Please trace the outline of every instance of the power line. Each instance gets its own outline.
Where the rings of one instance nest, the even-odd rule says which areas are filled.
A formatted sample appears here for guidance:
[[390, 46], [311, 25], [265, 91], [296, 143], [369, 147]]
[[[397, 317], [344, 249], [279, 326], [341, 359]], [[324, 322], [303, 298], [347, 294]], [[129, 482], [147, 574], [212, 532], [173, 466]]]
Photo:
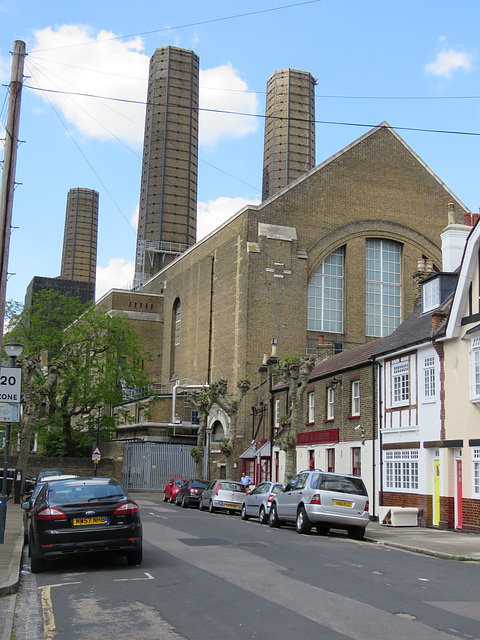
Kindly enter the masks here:
[[94, 44], [100, 44], [106, 42], [155, 34], [193, 27], [227, 21], [262, 14], [285, 10], [286, 9], [295, 8], [306, 5], [316, 4], [324, 0], [305, 0], [307, 1], [287, 5], [254, 11], [217, 18], [170, 27], [114, 37], [98, 41], [66, 45], [65, 46], [39, 50], [37, 52], [56, 50], [80, 46], [86, 46]]
[[[143, 101], [139, 101], [128, 99], [116, 98], [91, 94], [67, 92], [24, 85], [26, 88], [47, 93], [55, 93], [65, 95], [73, 95], [92, 98], [132, 104], [146, 105], [150, 106], [153, 104]], [[430, 133], [437, 133], [454, 135], [475, 136], [480, 136], [480, 132], [420, 128], [401, 126], [381, 125], [385, 128], [394, 130]], [[374, 128], [379, 126], [378, 124], [366, 123], [359, 123], [339, 121], [332, 121], [314, 120], [314, 124], [368, 128]], [[197, 109], [204, 112], [258, 118], [265, 120], [268, 117], [264, 114], [255, 114], [217, 109], [199, 108]], [[306, 120], [298, 118], [273, 116], [275, 119], [301, 122], [305, 122]]]

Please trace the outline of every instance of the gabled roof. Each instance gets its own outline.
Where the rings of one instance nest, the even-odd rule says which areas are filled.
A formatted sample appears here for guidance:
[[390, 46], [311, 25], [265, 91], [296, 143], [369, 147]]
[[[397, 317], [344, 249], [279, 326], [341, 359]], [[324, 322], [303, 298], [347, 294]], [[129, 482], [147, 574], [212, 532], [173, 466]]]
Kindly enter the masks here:
[[307, 179], [312, 175], [318, 172], [344, 154], [362, 143], [370, 137], [375, 135], [380, 130], [386, 130], [391, 133], [417, 161], [452, 198], [456, 202], [466, 211], [469, 210], [449, 188], [403, 139], [387, 121], [383, 121], [349, 144], [289, 184], [255, 207], [247, 204], [247, 208], [255, 208], [260, 209], [266, 204], [279, 197], [296, 185]]
[[445, 338], [449, 339], [457, 337], [460, 333], [461, 323], [469, 297], [469, 289], [476, 271], [480, 247], [480, 225], [477, 223], [470, 233], [467, 239], [463, 255], [456, 287], [445, 331]]

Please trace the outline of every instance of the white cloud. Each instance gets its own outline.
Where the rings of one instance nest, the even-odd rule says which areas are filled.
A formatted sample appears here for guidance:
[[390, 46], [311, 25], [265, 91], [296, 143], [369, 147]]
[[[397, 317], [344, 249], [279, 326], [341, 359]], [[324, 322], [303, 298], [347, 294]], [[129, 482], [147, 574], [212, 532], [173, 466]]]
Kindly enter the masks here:
[[[50, 90], [81, 93], [145, 102], [149, 60], [149, 56], [142, 53], [143, 43], [138, 37], [128, 42], [113, 39], [116, 35], [105, 30], [92, 37], [88, 27], [83, 25], [64, 25], [54, 29], [48, 28], [35, 32], [36, 41], [26, 60], [27, 72], [31, 77], [30, 84]], [[48, 100], [60, 108], [69, 122], [74, 124], [84, 135], [100, 139], [106, 139], [116, 136], [130, 142], [142, 142], [145, 116], [145, 105], [52, 93], [47, 93]]]
[[[45, 98], [61, 109], [65, 118], [79, 129], [83, 135], [103, 140], [118, 137], [125, 141], [140, 144], [143, 140], [149, 61], [150, 57], [143, 53], [143, 40], [138, 37], [127, 42], [115, 39], [116, 35], [111, 32], [103, 31], [93, 34], [87, 25], [63, 25], [53, 28], [49, 27], [35, 32], [35, 41], [26, 62], [31, 84], [48, 90], [65, 92], [67, 94], [47, 93]], [[200, 71], [200, 89], [199, 102], [201, 109], [216, 109], [217, 113], [201, 111], [199, 117], [199, 143], [205, 146], [213, 146], [222, 138], [241, 138], [257, 130], [259, 125], [258, 119], [254, 117], [229, 115], [220, 111], [229, 111], [254, 114], [258, 112], [258, 100], [255, 93], [249, 93], [247, 84], [229, 63], [219, 67]], [[70, 92], [132, 100], [144, 104], [133, 104], [80, 96], [66, 95]], [[5, 64], [4, 59], [0, 58], [0, 76]]]
[[132, 227], [136, 230], [138, 228], [139, 210], [139, 204], [137, 204], [133, 213], [130, 219], [130, 223]]
[[7, 82], [10, 80], [11, 70], [11, 59], [12, 58], [8, 59], [0, 55], [0, 82]]
[[248, 204], [259, 204], [261, 200], [249, 200], [239, 197], [235, 198], [225, 197], [220, 197], [214, 200], [210, 200], [206, 203], [202, 202], [198, 202], [197, 213], [197, 241], [200, 240], [211, 232]]
[[228, 64], [218, 67], [200, 71], [200, 77], [199, 104], [201, 109], [210, 109], [216, 112], [200, 111], [199, 120], [199, 144], [207, 146], [213, 146], [222, 138], [241, 138], [256, 131], [259, 126], [258, 118], [250, 116], [239, 116], [228, 113], [218, 113], [223, 111], [253, 114], [258, 113], [258, 98], [254, 92], [248, 92], [248, 87], [246, 82], [239, 77], [238, 71]]
[[122, 288], [132, 281], [134, 277], [134, 262], [130, 262], [122, 258], [113, 258], [108, 261], [108, 266], [104, 268], [97, 265], [96, 276], [96, 301], [113, 288]]
[[435, 60], [424, 67], [425, 73], [451, 78], [454, 71], [461, 70], [468, 74], [473, 68], [473, 56], [465, 51], [450, 49], [445, 49], [438, 53]]

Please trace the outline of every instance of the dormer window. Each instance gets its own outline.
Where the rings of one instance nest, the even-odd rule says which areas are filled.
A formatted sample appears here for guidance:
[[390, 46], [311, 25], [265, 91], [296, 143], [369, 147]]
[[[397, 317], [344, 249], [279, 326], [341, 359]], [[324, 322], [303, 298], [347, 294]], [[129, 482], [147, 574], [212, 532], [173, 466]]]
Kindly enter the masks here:
[[440, 278], [435, 278], [422, 283], [422, 310], [424, 313], [435, 309], [440, 305]]

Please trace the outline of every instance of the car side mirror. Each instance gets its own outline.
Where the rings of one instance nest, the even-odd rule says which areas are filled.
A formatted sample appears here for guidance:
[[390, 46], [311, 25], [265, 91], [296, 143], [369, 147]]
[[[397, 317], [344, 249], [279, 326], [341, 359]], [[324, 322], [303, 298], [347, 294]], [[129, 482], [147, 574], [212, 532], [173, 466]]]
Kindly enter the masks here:
[[30, 508], [30, 502], [28, 501], [26, 501], [21, 504], [21, 508], [25, 510], [29, 510]]

